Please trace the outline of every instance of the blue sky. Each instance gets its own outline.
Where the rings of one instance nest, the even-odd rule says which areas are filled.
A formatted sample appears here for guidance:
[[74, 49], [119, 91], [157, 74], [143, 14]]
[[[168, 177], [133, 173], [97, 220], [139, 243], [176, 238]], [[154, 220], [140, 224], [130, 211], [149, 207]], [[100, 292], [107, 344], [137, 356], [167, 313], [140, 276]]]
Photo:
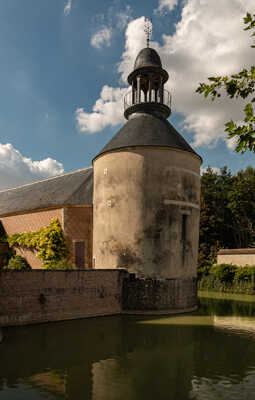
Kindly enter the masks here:
[[0, 190], [49, 176], [90, 165], [92, 159], [117, 131], [124, 122], [123, 115], [122, 97], [127, 87], [124, 77], [131, 71], [136, 54], [146, 44], [143, 29], [143, 16], [150, 17], [153, 23], [152, 45], [158, 52], [170, 76], [169, 85], [173, 98], [173, 110], [170, 121], [204, 159], [203, 167], [208, 165], [218, 168], [227, 164], [233, 172], [254, 164], [254, 155], [248, 152], [244, 155], [236, 154], [230, 142], [225, 139], [224, 125], [230, 118], [241, 119], [240, 105], [223, 99], [215, 105], [205, 100], [194, 92], [200, 81], [204, 81], [207, 76], [237, 71], [244, 66], [252, 63], [251, 41], [247, 32], [243, 32], [242, 18], [247, 11], [254, 12], [253, 0], [217, 0], [217, 9], [211, 0], [150, 0], [135, 2], [117, 1], [57, 0], [1, 0], [0, 5], [0, 162]]

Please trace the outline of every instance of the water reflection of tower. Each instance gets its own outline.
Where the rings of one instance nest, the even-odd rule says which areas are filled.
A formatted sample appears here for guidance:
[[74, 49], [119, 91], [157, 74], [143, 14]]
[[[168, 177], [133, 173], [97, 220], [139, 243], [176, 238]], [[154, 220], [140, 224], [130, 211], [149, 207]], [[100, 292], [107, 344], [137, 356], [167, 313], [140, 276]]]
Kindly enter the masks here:
[[[18, 388], [32, 382], [33, 390], [39, 389], [37, 398], [41, 398], [43, 392], [65, 394], [68, 399], [82, 400], [86, 399], [101, 400], [121, 398], [127, 400], [136, 398], [143, 399], [162, 399], [169, 398], [185, 400], [189, 398], [192, 390], [202, 395], [193, 398], [220, 398], [212, 396], [212, 390], [219, 381], [221, 392], [226, 395], [221, 398], [229, 398], [229, 387], [224, 379], [233, 377], [240, 390], [239, 397], [235, 396], [230, 398], [244, 398], [243, 394], [247, 393], [247, 376], [250, 380], [250, 399], [254, 398], [255, 372], [254, 366], [255, 354], [254, 335], [235, 328], [230, 335], [229, 329], [213, 328], [213, 323], [223, 319], [214, 318], [210, 307], [209, 312], [202, 315], [189, 315], [155, 319], [151, 320], [136, 317], [113, 317], [34, 326], [14, 328], [6, 331], [6, 340], [0, 350], [1, 357], [0, 370], [0, 398], [5, 385], [9, 389]], [[247, 320], [251, 318], [246, 304], [239, 302], [239, 310]], [[56, 380], [56, 370], [62, 379]], [[222, 303], [221, 315], [226, 306]], [[240, 319], [234, 318], [234, 325]], [[37, 374], [37, 385], [34, 379]]]
[[193, 327], [191, 326], [185, 333], [181, 327], [163, 325], [159, 324], [126, 324], [123, 333], [123, 346], [125, 349], [121, 357], [117, 357], [96, 361], [92, 366], [93, 383], [92, 400], [102, 400], [124, 398], [127, 400], [136, 399], [164, 399], [169, 397], [171, 399], [187, 399], [190, 391], [192, 388], [191, 383], [194, 364], [194, 340], [195, 340]]

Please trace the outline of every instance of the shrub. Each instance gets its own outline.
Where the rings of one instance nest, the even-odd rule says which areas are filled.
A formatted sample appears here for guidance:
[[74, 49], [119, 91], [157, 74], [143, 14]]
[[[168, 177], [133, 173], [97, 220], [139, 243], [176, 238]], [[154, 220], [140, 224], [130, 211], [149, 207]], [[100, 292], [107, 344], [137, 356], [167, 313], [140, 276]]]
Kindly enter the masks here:
[[201, 277], [208, 276], [210, 274], [211, 266], [209, 265], [204, 265], [206, 266], [198, 267], [197, 274], [197, 279], [200, 280], [203, 278]]
[[251, 267], [247, 266], [248, 267], [241, 267], [236, 271], [235, 276], [235, 282], [239, 282], [237, 283], [244, 282], [250, 283], [254, 282], [255, 268], [255, 267]]
[[217, 264], [219, 265], [215, 265], [211, 268], [210, 273], [214, 275], [220, 282], [225, 283], [232, 283], [234, 279], [236, 271], [238, 270], [238, 267], [234, 265], [230, 264]]
[[255, 266], [240, 267], [230, 264], [218, 264], [220, 265], [215, 265], [210, 269], [208, 274], [208, 267], [200, 268], [198, 271], [198, 286], [200, 290], [214, 290], [222, 292], [228, 292], [250, 294], [255, 294]]
[[8, 265], [3, 268], [3, 269], [7, 270], [11, 269], [12, 270], [31, 270], [31, 267], [26, 260], [26, 259], [19, 255], [13, 255], [9, 260]]
[[1, 254], [0, 257], [0, 270], [7, 266], [9, 259], [9, 258], [8, 254]]
[[44, 266], [45, 269], [52, 270], [68, 270], [73, 269], [73, 267], [72, 265], [67, 259], [63, 258], [58, 261], [50, 263], [48, 263], [45, 265]]
[[47, 227], [43, 228], [39, 231], [37, 246], [38, 256], [43, 262], [45, 266], [52, 263], [58, 264], [57, 263], [65, 258], [68, 252], [67, 247], [66, 241], [64, 236], [60, 222], [56, 219], [53, 219]]

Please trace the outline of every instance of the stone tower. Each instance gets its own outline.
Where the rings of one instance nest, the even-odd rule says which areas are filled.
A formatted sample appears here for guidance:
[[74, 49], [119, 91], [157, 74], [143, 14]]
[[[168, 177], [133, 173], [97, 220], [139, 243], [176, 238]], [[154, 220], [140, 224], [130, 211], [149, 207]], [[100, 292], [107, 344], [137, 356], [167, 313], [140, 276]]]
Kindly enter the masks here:
[[128, 77], [128, 82], [132, 87], [124, 98], [124, 114], [127, 122], [93, 160], [94, 169], [93, 254], [95, 268], [124, 268], [142, 278], [192, 280], [196, 277], [199, 229], [200, 195], [200, 171], [201, 159], [184, 139], [168, 121], [171, 111], [171, 97], [164, 85], [168, 79], [168, 74], [162, 67], [160, 57], [154, 49], [148, 47], [141, 50], [135, 61], [134, 69]]

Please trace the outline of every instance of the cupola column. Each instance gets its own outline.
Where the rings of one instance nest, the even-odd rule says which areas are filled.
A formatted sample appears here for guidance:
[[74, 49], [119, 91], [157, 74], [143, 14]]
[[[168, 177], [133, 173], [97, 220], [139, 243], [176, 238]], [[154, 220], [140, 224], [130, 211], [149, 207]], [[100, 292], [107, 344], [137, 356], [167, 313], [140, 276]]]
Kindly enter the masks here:
[[152, 100], [152, 74], [149, 74], [149, 84], [148, 86], [149, 90], [148, 88], [149, 92], [149, 102], [153, 101]]
[[147, 95], [148, 91], [146, 90], [144, 90], [144, 101], [146, 104], [147, 100]]
[[141, 103], [141, 81], [140, 83], [141, 77], [139, 76], [137, 76], [137, 103]]
[[163, 87], [163, 79], [161, 75], [160, 78], [160, 85], [159, 89], [160, 99], [160, 103], [163, 104], [163, 92], [164, 94]]
[[132, 82], [132, 105], [135, 104], [135, 90], [134, 79]]

